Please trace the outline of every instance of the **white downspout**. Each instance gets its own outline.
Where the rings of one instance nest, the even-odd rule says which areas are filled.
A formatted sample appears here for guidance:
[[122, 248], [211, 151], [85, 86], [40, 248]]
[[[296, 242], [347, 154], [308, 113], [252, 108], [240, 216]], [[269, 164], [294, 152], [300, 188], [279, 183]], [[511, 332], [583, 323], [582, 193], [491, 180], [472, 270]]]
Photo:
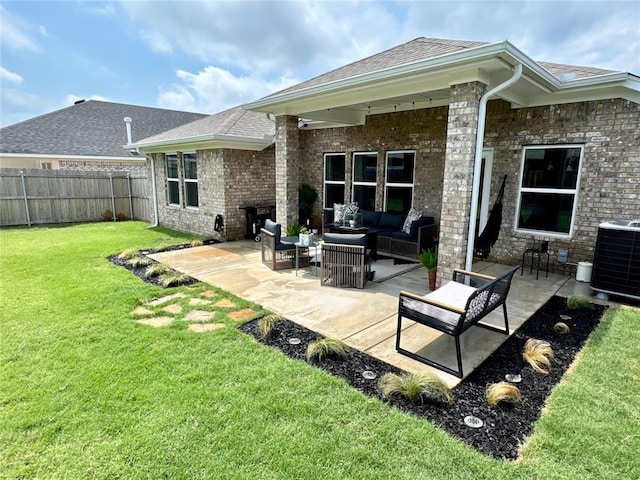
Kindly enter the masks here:
[[159, 222], [158, 208], [157, 195], [156, 183], [155, 166], [155, 160], [153, 156], [146, 158], [150, 158], [151, 163], [152, 189], [152, 198], [154, 217], [154, 222], [151, 226], [151, 228], [158, 226]]
[[510, 86], [515, 83], [522, 77], [523, 67], [520, 62], [516, 67], [512, 77], [485, 93], [480, 100], [478, 114], [478, 124], [475, 151], [474, 167], [472, 189], [470, 218], [466, 257], [465, 262], [465, 270], [471, 271], [472, 267], [474, 245], [476, 234], [476, 219], [478, 204], [478, 196], [481, 170], [486, 118], [486, 109], [487, 103], [490, 97]]

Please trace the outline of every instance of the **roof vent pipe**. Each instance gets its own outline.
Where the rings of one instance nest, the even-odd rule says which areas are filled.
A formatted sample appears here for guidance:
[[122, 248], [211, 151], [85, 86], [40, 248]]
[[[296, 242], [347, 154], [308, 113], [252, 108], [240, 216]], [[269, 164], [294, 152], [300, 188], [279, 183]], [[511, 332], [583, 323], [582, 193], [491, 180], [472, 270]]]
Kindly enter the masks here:
[[504, 82], [485, 93], [480, 99], [478, 115], [478, 124], [475, 151], [474, 168], [471, 201], [471, 205], [466, 257], [465, 262], [465, 270], [471, 271], [472, 267], [474, 245], [476, 234], [476, 219], [478, 204], [478, 195], [479, 191], [485, 128], [486, 118], [486, 107], [490, 97], [514, 84], [522, 77], [523, 67], [520, 62], [515, 68], [513, 76]]
[[124, 121], [126, 125], [127, 140], [127, 144], [131, 144], [132, 142], [131, 124], [132, 120], [130, 117], [126, 117], [125, 116]]

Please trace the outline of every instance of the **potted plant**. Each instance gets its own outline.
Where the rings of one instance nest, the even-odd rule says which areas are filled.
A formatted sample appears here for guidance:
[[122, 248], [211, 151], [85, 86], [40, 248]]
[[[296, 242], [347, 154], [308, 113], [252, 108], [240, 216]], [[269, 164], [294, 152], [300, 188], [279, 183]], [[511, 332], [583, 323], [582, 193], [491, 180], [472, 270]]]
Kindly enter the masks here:
[[299, 240], [300, 244], [304, 246], [308, 246], [312, 245], [313, 241], [314, 234], [310, 232], [307, 228], [303, 226], [300, 230], [299, 235]]
[[298, 190], [299, 196], [299, 213], [300, 223], [307, 226], [310, 221], [313, 207], [313, 205], [316, 201], [318, 197], [317, 191], [310, 185], [305, 183], [305, 184], [300, 185]]
[[438, 249], [437, 245], [434, 249], [422, 250], [419, 259], [422, 265], [428, 270], [429, 278], [429, 290], [434, 292], [435, 288], [438, 257]]

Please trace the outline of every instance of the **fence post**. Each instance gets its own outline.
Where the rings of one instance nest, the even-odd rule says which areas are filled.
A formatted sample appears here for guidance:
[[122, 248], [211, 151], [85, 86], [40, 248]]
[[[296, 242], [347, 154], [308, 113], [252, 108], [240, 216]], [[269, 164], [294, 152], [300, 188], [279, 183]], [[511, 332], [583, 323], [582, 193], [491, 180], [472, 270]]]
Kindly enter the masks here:
[[130, 217], [132, 221], [134, 218], [133, 206], [132, 197], [132, 190], [130, 173], [128, 171], [127, 173], [127, 177], [128, 193], [129, 199], [130, 213]]
[[110, 186], [111, 200], [113, 216], [113, 221], [116, 222], [116, 213], [115, 200], [113, 184], [113, 176], [111, 172], [108, 173], [108, 174], [110, 182]]
[[21, 170], [20, 172], [22, 184], [25, 207], [27, 223], [28, 227], [31, 227], [30, 215], [26, 187], [25, 174], [24, 170]]

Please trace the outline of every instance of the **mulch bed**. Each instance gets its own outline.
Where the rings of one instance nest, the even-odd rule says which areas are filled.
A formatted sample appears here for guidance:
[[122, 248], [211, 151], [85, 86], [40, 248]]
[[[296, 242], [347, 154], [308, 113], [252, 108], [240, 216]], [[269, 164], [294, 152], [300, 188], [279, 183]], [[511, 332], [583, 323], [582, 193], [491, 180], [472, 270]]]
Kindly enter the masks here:
[[[149, 266], [160, 263], [146, 256], [150, 254], [168, 251], [182, 250], [188, 248], [192, 248], [192, 244], [182, 244], [174, 245], [160, 249], [149, 249], [138, 251], [138, 257], [147, 258], [150, 264], [142, 267], [134, 267], [129, 264], [127, 260], [121, 259], [116, 255], [109, 256], [108, 260], [114, 264], [123, 267], [145, 282], [164, 288], [159, 277], [148, 277], [144, 275]], [[181, 285], [192, 285], [199, 282], [198, 280], [192, 277], [188, 277]], [[209, 245], [221, 242], [211, 239], [203, 240], [203, 245]]]
[[[516, 459], [520, 446], [531, 433], [548, 396], [561, 379], [594, 328], [598, 325], [606, 307], [591, 304], [592, 308], [569, 310], [564, 297], [554, 296], [543, 306], [491, 356], [453, 390], [454, 402], [449, 405], [427, 402], [414, 404], [398, 396], [383, 400], [377, 387], [378, 379], [387, 372], [402, 374], [406, 372], [352, 348], [348, 360], [326, 360], [312, 363], [332, 374], [343, 378], [353, 387], [368, 395], [377, 397], [407, 413], [426, 419], [483, 453], [499, 459]], [[306, 362], [306, 351], [308, 343], [319, 338], [318, 334], [287, 320], [277, 323], [268, 339], [261, 341], [256, 319], [239, 327], [244, 331], [267, 345], [277, 348], [290, 357]], [[507, 373], [521, 374], [522, 381], [516, 384], [522, 393], [522, 402], [515, 406], [500, 404], [496, 407], [489, 407], [484, 398], [485, 389], [488, 384], [504, 381]], [[529, 337], [550, 342], [554, 355], [550, 372], [546, 375], [535, 372], [521, 356], [524, 344]], [[484, 420], [484, 426], [478, 429], [467, 427], [463, 420], [469, 414]], [[569, 334], [555, 334], [552, 326], [561, 320], [571, 328]], [[367, 380], [361, 374], [366, 370], [376, 372], [377, 379]], [[291, 337], [299, 338], [301, 342], [295, 346], [289, 343]], [[560, 319], [560, 315], [568, 315], [572, 319]]]

